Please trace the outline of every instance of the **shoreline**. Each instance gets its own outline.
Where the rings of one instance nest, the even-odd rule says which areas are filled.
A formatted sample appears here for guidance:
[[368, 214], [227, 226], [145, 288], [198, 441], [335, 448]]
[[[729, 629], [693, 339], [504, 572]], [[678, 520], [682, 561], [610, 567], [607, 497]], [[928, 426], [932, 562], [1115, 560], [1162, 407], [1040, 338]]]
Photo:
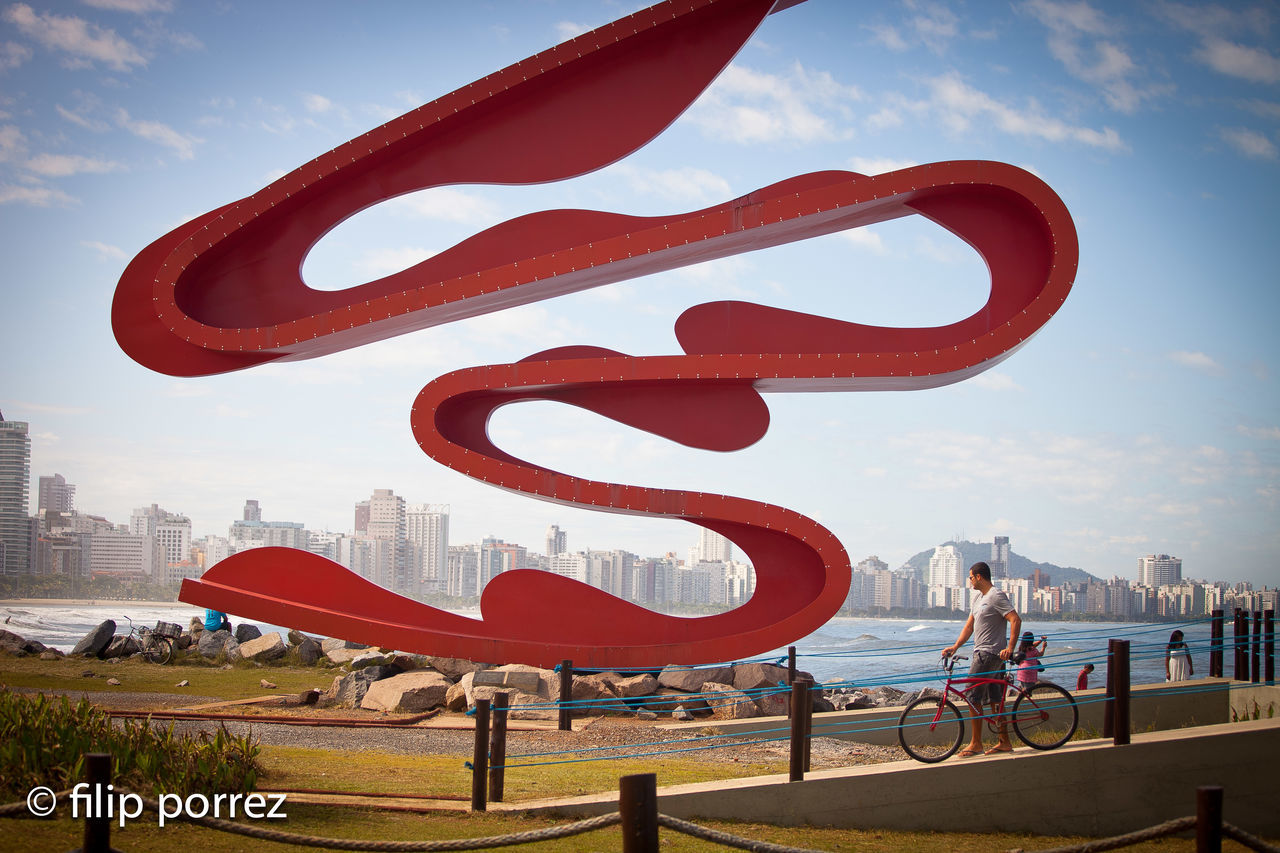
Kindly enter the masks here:
[[194, 609], [204, 609], [179, 601], [126, 600], [110, 599], [99, 599], [22, 598], [18, 599], [0, 599], [0, 606], [113, 606], [136, 607], [140, 606], [157, 607], [190, 607]]

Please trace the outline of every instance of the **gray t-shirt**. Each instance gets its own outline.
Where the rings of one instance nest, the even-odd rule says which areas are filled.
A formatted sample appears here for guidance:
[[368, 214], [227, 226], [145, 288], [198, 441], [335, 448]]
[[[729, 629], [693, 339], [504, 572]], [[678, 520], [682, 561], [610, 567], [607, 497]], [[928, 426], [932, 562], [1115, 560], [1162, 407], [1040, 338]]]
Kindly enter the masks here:
[[974, 620], [973, 642], [976, 650], [996, 654], [1007, 647], [1006, 615], [1015, 609], [1005, 593], [993, 587], [984, 595], [976, 596], [971, 609]]

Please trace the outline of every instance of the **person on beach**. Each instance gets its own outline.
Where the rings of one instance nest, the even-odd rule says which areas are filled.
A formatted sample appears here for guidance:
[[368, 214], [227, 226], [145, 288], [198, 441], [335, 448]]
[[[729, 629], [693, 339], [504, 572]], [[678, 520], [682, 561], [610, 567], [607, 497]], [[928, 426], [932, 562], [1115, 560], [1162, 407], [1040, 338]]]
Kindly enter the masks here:
[[227, 614], [221, 612], [207, 607], [205, 615], [204, 626], [206, 631], [212, 632], [223, 629], [230, 630], [231, 625]]
[[[975, 642], [970, 671], [971, 676], [1003, 680], [1005, 661], [1013, 657], [1021, 626], [1021, 619], [1006, 594], [993, 586], [989, 564], [977, 561], [969, 570], [969, 584], [977, 593], [969, 615], [956, 642], [942, 651], [943, 657], [951, 657], [972, 636]], [[971, 740], [967, 747], [959, 752], [959, 757], [970, 757], [984, 753], [982, 738], [982, 705], [990, 705], [993, 716], [1003, 698], [1004, 684], [993, 683], [973, 686], [967, 694], [978, 712], [971, 719]], [[1005, 721], [1001, 718], [997, 744], [986, 750], [986, 754], [1013, 752]]]
[[1085, 665], [1078, 674], [1076, 690], [1081, 691], [1089, 689], [1088, 683], [1090, 673], [1094, 672], [1095, 666], [1091, 663]]
[[1033, 632], [1023, 632], [1017, 655], [1022, 659], [1017, 670], [1017, 681], [1020, 687], [1026, 689], [1038, 682], [1040, 672], [1043, 668], [1040, 659], [1047, 645], [1047, 637], [1042, 635], [1039, 642], [1035, 641]]
[[1166, 651], [1165, 667], [1166, 671], [1166, 682], [1176, 682], [1188, 680], [1194, 673], [1191, 654], [1189, 648], [1184, 640], [1183, 632], [1179, 630], [1173, 630]]

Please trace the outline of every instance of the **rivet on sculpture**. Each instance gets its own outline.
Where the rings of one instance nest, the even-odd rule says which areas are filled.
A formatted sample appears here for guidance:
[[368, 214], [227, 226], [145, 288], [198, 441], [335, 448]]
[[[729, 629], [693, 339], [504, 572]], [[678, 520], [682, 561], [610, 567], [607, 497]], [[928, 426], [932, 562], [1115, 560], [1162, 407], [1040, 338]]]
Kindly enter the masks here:
[[787, 645], [823, 625], [842, 605], [850, 580], [850, 561], [840, 542], [817, 522], [784, 508], [744, 498], [598, 482], [530, 464], [495, 447], [485, 429], [492, 411], [509, 403], [544, 399], [574, 405], [695, 448], [730, 452], [752, 445], [768, 428], [763, 392], [909, 390], [941, 386], [974, 376], [1006, 358], [1044, 325], [1068, 296], [1079, 252], [1073, 222], [1059, 197], [1038, 178], [1013, 166], [988, 161], [946, 161], [870, 176], [834, 170], [800, 175], [705, 210], [647, 218], [589, 210], [542, 211], [504, 222], [404, 271], [339, 292], [312, 291], [299, 277], [305, 254], [325, 233], [359, 210], [401, 194], [455, 183], [534, 184], [573, 178], [624, 158], [654, 138], [697, 98], [773, 10], [795, 4], [786, 0], [685, 0], [662, 3], [561, 44], [426, 104], [318, 157], [259, 191], [194, 219], [153, 242], [130, 263], [116, 289], [111, 319], [119, 345], [142, 366], [177, 377], [217, 374], [275, 361], [311, 358], [455, 320], [696, 263], [912, 215], [922, 216], [962, 238], [984, 258], [992, 279], [989, 299], [977, 313], [949, 325], [922, 329], [870, 326], [743, 302], [713, 302], [690, 307], [674, 323], [682, 354], [642, 358], [587, 345], [548, 350], [514, 363], [467, 368], [439, 377], [421, 391], [412, 408], [412, 429], [425, 454], [471, 477], [542, 500], [600, 510], [686, 520], [726, 536], [749, 556], [758, 580], [753, 598], [730, 612], [699, 618], [667, 617], [553, 573], [519, 569], [498, 574], [483, 591], [480, 620], [456, 615], [392, 593], [317, 555], [295, 549], [263, 548], [231, 556], [182, 586], [180, 600], [267, 622], [409, 651], [479, 660], [623, 668], [737, 660]]

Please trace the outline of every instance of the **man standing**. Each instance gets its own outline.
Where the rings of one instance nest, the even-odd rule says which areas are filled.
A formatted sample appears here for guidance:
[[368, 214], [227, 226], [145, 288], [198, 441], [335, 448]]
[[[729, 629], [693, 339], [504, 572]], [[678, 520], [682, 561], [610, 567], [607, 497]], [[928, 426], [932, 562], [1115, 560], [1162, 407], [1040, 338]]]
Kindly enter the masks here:
[[[969, 675], [997, 679], [1003, 678], [1005, 661], [1012, 658], [1021, 627], [1021, 619], [1006, 595], [992, 585], [990, 568], [986, 562], [976, 562], [969, 570], [969, 584], [978, 593], [973, 602], [970, 614], [956, 642], [941, 652], [945, 658], [953, 655], [973, 635], [975, 648]], [[982, 684], [970, 688], [967, 695], [979, 713], [971, 719], [972, 738], [969, 745], [959, 753], [960, 757], [969, 757], [983, 753], [981, 712], [983, 705], [991, 705], [991, 715], [996, 714], [1004, 689], [1000, 684]], [[998, 743], [985, 754], [1013, 752], [1005, 722], [1000, 719]]]

